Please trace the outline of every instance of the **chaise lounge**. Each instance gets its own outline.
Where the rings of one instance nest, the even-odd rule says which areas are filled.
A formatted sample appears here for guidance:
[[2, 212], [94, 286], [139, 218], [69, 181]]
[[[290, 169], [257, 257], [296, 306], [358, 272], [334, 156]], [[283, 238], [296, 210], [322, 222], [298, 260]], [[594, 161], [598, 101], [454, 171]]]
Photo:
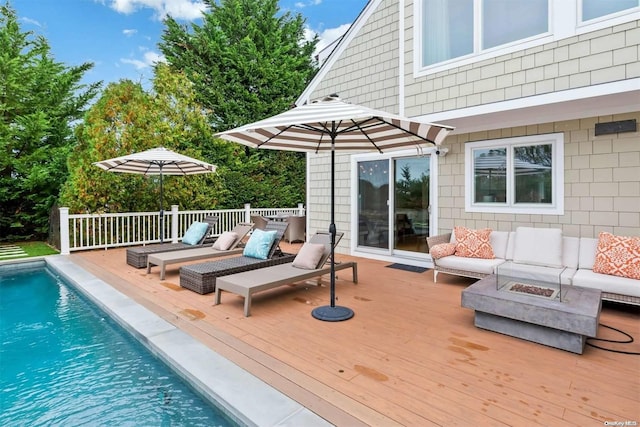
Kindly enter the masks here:
[[222, 233], [213, 245], [191, 249], [153, 254], [149, 254], [147, 258], [147, 274], [149, 274], [153, 266], [160, 266], [160, 279], [165, 280], [165, 270], [168, 265], [203, 259], [215, 258], [243, 253], [243, 248], [238, 246], [242, 241], [253, 228], [253, 224], [243, 223], [239, 223], [230, 231]]
[[[266, 231], [255, 229], [245, 247], [241, 256], [227, 258], [219, 260], [180, 267], [180, 286], [201, 294], [206, 294], [214, 292], [218, 277], [280, 264], [292, 262], [296, 255], [282, 252], [279, 247], [279, 243], [282, 239], [288, 226], [287, 222], [269, 221], [265, 227]], [[264, 253], [259, 256], [252, 252], [255, 246], [254, 241], [258, 242], [263, 236], [271, 231], [275, 232], [272, 236], [271, 242], [267, 242], [269, 246], [263, 247]]]
[[[285, 285], [313, 278], [318, 278], [323, 275], [332, 273], [327, 261], [330, 255], [330, 234], [326, 232], [318, 232], [303, 246], [293, 262], [225, 276], [219, 279], [216, 286], [214, 305], [220, 304], [222, 290], [244, 297], [244, 317], [250, 316], [251, 303], [253, 294]], [[352, 268], [353, 282], [357, 284], [357, 262], [341, 262], [334, 265], [335, 271]], [[337, 233], [336, 245], [343, 233]], [[322, 247], [314, 248], [313, 245]]]
[[193, 243], [189, 241], [185, 242], [184, 237], [182, 242], [174, 243], [166, 243], [149, 245], [131, 248], [127, 248], [126, 257], [127, 264], [136, 268], [143, 268], [147, 266], [147, 259], [148, 255], [157, 253], [192, 249], [209, 243], [213, 243], [215, 239], [210, 236], [211, 229], [218, 221], [218, 216], [208, 216], [202, 221], [207, 224], [206, 230], [202, 228], [198, 222], [193, 222], [185, 234], [187, 237], [191, 232], [199, 234]]

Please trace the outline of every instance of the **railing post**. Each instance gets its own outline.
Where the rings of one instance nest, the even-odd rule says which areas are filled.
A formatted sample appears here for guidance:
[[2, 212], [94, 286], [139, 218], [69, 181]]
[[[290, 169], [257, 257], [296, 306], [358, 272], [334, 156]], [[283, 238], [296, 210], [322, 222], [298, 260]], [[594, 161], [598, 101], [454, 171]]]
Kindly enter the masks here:
[[70, 255], [69, 229], [69, 208], [65, 207], [59, 207], [60, 215], [60, 249], [62, 255]]
[[304, 205], [303, 203], [299, 203], [298, 206], [298, 216], [303, 216], [304, 214]]
[[244, 204], [245, 214], [245, 218], [244, 222], [246, 223], [250, 223], [251, 221], [250, 203], [246, 203]]
[[178, 228], [179, 218], [179, 213], [178, 215], [179, 206], [177, 205], [172, 205], [171, 208], [171, 239], [172, 243], [178, 243], [178, 234], [179, 226]]

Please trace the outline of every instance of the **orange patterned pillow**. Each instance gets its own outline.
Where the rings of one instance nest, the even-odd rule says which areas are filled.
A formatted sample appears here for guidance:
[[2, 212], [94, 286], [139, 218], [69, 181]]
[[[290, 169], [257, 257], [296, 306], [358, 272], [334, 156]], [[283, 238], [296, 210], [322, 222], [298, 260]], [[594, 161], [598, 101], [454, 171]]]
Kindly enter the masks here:
[[607, 232], [601, 232], [599, 235], [598, 245], [593, 270], [594, 272], [636, 279], [640, 279], [640, 237], [631, 237], [617, 236]]
[[439, 259], [447, 256], [454, 255], [456, 248], [456, 244], [452, 243], [443, 243], [441, 244], [437, 244], [430, 248], [430, 254], [433, 259]]
[[493, 250], [490, 241], [490, 236], [492, 229], [488, 228], [477, 230], [469, 229], [465, 227], [457, 226], [454, 230], [456, 241], [457, 241], [455, 255], [465, 257], [491, 259], [495, 258]]

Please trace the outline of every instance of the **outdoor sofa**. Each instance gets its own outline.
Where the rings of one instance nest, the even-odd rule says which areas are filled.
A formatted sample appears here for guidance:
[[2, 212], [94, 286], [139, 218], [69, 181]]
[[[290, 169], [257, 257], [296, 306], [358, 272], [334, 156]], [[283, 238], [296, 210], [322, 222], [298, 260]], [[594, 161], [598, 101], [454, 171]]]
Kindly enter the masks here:
[[265, 231], [275, 231], [275, 238], [264, 258], [259, 258], [247, 255], [247, 247], [251, 246], [251, 241], [255, 236], [259, 236], [263, 230], [255, 229], [245, 247], [241, 256], [231, 257], [219, 260], [184, 266], [180, 267], [180, 286], [201, 294], [206, 294], [214, 292], [217, 278], [222, 276], [290, 262], [294, 260], [296, 254], [283, 253], [279, 247], [279, 243], [283, 238], [286, 230], [288, 226], [287, 222], [273, 221], [268, 221], [265, 227]]
[[[202, 221], [208, 225], [206, 229], [193, 244], [183, 242], [173, 243], [167, 243], [148, 245], [131, 248], [126, 249], [126, 258], [127, 264], [137, 268], [143, 268], [147, 267], [147, 256], [150, 254], [190, 249], [214, 242], [217, 237], [210, 236], [211, 229], [218, 221], [218, 216], [208, 216]], [[192, 228], [199, 226], [195, 221], [189, 228], [185, 234], [189, 233]]]
[[[216, 285], [214, 305], [220, 304], [222, 290], [244, 297], [244, 317], [250, 316], [250, 312], [253, 294], [285, 285], [322, 276], [331, 273], [331, 268], [327, 261], [330, 257], [331, 247], [331, 235], [327, 232], [318, 232], [302, 247], [293, 262], [224, 276], [219, 278]], [[353, 283], [357, 283], [357, 262], [341, 262], [334, 264], [334, 271], [352, 268]], [[337, 233], [335, 245], [336, 245], [344, 233]]]
[[213, 245], [184, 250], [149, 254], [147, 258], [147, 274], [149, 274], [153, 266], [160, 266], [160, 279], [165, 280], [165, 270], [168, 265], [204, 259], [215, 258], [226, 256], [239, 254], [243, 252], [243, 248], [240, 246], [242, 241], [253, 228], [253, 223], [239, 223], [231, 230], [221, 234]]
[[[489, 240], [493, 253], [492, 257], [483, 257], [481, 253], [477, 253], [472, 256], [462, 256], [458, 250], [458, 242], [453, 232], [426, 238], [434, 266], [434, 282], [436, 282], [438, 273], [444, 273], [479, 279], [496, 273], [498, 266], [501, 270], [507, 268], [516, 277], [529, 277], [541, 280], [554, 281], [560, 278], [561, 284], [594, 288], [602, 290], [602, 299], [636, 305], [640, 305], [640, 280], [613, 274], [595, 273], [593, 269], [598, 249], [599, 239], [593, 238], [563, 236], [561, 229], [549, 228], [518, 227], [516, 231], [509, 232], [490, 230]], [[471, 230], [479, 233], [484, 230]]]

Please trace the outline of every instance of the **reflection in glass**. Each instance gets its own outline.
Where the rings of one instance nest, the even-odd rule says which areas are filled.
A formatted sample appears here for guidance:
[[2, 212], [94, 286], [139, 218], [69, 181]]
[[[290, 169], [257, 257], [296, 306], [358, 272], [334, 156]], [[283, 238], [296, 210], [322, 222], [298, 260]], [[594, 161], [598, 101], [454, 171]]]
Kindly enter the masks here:
[[636, 7], [640, 5], [640, 0], [582, 0], [582, 20], [586, 21], [600, 17]]
[[548, 204], [552, 203], [552, 147], [549, 143], [542, 145], [538, 145], [518, 147], [514, 147], [515, 171], [515, 203], [521, 203]]
[[482, 49], [487, 49], [548, 32], [548, 0], [528, 0], [524, 1], [502, 0], [483, 0], [482, 29], [483, 36]]
[[506, 187], [507, 177], [507, 165], [506, 148], [495, 148], [493, 149], [481, 149], [473, 150], [474, 162], [474, 170], [475, 194], [474, 199], [475, 203], [502, 203], [506, 202], [507, 191]]
[[389, 221], [388, 204], [389, 196], [389, 160], [358, 161], [358, 218], [359, 226], [358, 245], [380, 248], [389, 248]]
[[474, 35], [473, 36], [474, 20], [473, 0], [423, 0], [423, 62], [423, 66], [427, 66], [473, 53]]
[[418, 252], [427, 252], [426, 239], [429, 228], [429, 200], [430, 166], [428, 157], [397, 158], [394, 162], [395, 178], [394, 198], [395, 209], [394, 249]]

